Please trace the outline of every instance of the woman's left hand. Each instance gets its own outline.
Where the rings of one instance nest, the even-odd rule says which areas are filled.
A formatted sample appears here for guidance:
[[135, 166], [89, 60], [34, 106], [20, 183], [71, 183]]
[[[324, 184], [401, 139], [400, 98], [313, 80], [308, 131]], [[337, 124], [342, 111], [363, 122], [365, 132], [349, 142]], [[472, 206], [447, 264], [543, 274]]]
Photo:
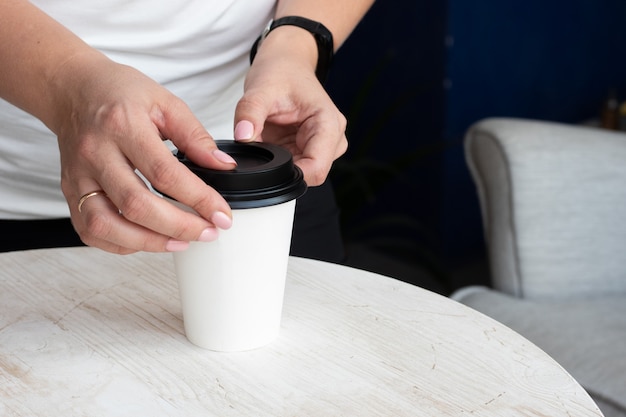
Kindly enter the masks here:
[[[333, 162], [347, 150], [348, 143], [345, 135], [346, 119], [337, 108], [315, 75], [315, 62], [310, 57], [317, 57], [317, 51], [294, 47], [295, 42], [284, 43], [278, 33], [287, 34], [288, 30], [295, 31], [292, 36], [301, 36], [309, 38], [304, 41], [305, 46], [315, 48], [314, 40], [311, 34], [299, 28], [281, 28], [275, 30], [263, 43], [247, 76], [244, 88], [244, 94], [236, 108], [234, 138], [239, 141], [257, 141], [270, 142], [287, 148], [292, 154], [295, 162], [302, 170], [306, 181], [309, 186], [321, 185], [327, 177]], [[281, 54], [271, 53], [279, 49]]]

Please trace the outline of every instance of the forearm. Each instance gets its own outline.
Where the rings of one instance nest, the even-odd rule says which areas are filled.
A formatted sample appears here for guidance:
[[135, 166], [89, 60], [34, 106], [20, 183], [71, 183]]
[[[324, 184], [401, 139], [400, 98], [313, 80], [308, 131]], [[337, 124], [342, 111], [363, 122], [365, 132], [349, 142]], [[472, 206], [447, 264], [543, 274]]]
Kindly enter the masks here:
[[76, 61], [78, 57], [89, 57], [88, 61], [106, 59], [103, 55], [90, 47], [67, 29], [26, 0], [2, 0], [0, 6], [0, 97], [8, 101], [39, 118], [54, 131], [59, 120], [56, 116], [63, 104], [59, 94], [66, 88], [65, 79], [68, 75], [76, 80], [79, 74], [63, 71], [69, 62]]

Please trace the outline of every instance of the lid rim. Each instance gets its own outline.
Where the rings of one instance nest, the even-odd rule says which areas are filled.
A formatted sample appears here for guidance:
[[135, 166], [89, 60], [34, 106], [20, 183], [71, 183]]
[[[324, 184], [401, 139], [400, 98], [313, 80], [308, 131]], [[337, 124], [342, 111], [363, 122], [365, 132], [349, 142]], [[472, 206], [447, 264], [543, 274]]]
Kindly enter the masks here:
[[199, 166], [192, 162], [181, 152], [176, 153], [177, 159], [202, 180], [221, 194], [233, 209], [242, 208], [253, 208], [274, 205], [295, 199], [303, 195], [308, 189], [301, 169], [293, 163], [293, 158], [290, 152], [284, 148], [277, 145], [263, 142], [242, 143], [231, 140], [216, 140], [215, 142], [219, 149], [231, 155], [238, 163], [238, 167], [231, 170], [218, 170]]

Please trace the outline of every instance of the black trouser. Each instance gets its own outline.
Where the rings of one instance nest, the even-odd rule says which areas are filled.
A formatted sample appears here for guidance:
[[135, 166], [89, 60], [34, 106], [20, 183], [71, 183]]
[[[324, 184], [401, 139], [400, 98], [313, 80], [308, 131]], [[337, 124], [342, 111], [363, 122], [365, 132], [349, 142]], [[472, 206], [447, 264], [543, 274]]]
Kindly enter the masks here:
[[[320, 187], [312, 187], [308, 189], [306, 194], [297, 200], [292, 242], [291, 255], [340, 263], [344, 261], [344, 250], [339, 227], [339, 215], [332, 188], [328, 182]], [[82, 246], [84, 245], [74, 230], [69, 219], [34, 220], [0, 220], [0, 252], [31, 249], [61, 247]]]
[[79, 246], [83, 244], [71, 225], [70, 219], [64, 218], [60, 219], [34, 220], [0, 220], [0, 252], [31, 249], [60, 247]]

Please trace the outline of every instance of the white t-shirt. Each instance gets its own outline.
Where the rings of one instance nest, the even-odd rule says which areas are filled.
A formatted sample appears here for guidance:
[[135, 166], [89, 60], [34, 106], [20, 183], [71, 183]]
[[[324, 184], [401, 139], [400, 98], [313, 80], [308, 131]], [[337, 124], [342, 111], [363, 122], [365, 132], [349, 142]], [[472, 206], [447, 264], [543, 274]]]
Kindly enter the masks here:
[[[163, 85], [187, 103], [194, 113], [215, 138], [232, 138], [234, 109], [242, 93], [243, 78], [248, 67], [250, 47], [272, 16], [276, 0], [172, 0], [166, 1], [136, 0], [30, 0], [36, 5], [63, 24], [88, 43], [116, 61], [136, 68]], [[60, 189], [60, 172], [59, 153], [56, 138], [40, 121], [0, 99], [0, 219], [28, 219], [69, 217], [69, 210]]]

